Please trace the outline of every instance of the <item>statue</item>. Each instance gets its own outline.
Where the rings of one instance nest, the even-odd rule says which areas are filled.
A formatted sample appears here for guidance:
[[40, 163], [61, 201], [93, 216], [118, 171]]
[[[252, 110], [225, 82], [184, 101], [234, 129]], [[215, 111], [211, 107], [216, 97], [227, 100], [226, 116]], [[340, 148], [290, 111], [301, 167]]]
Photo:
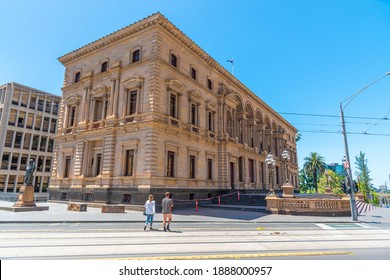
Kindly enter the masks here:
[[33, 174], [36, 168], [36, 167], [35, 163], [33, 159], [30, 159], [29, 165], [27, 166], [26, 171], [24, 178], [24, 185], [27, 186], [31, 186], [33, 181]]

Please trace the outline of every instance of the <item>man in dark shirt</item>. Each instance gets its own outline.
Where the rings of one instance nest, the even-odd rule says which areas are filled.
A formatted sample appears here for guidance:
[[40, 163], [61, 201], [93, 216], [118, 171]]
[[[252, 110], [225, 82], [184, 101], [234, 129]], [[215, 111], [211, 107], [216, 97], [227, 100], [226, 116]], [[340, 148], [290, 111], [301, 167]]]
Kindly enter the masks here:
[[[170, 197], [170, 193], [168, 192], [165, 193], [165, 198], [163, 199], [161, 204], [162, 206], [163, 221], [164, 231], [170, 231], [170, 226], [172, 219], [172, 215], [173, 201]], [[166, 223], [168, 223], [167, 227], [166, 228]]]

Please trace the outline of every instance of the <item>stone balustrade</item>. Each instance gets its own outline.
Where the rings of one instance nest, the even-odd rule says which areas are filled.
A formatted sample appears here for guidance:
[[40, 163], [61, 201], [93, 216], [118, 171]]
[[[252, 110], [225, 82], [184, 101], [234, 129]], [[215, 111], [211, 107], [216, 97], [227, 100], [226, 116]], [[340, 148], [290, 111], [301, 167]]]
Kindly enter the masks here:
[[274, 196], [266, 196], [267, 205], [266, 212], [276, 214], [304, 215], [317, 216], [350, 216], [350, 202], [348, 198], [341, 198], [343, 199], [335, 198], [309, 198], [311, 197], [303, 198], [286, 198]]

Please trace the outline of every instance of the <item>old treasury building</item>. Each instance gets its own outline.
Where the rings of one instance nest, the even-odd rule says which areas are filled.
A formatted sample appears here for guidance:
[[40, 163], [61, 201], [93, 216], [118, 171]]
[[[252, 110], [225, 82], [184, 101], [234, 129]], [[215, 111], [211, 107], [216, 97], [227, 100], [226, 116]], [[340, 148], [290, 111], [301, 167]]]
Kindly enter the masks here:
[[[272, 179], [276, 190], [280, 190], [282, 184], [287, 179], [298, 189], [298, 170], [295, 137], [297, 130], [219, 64], [162, 15], [158, 13], [97, 40], [59, 58], [65, 69], [62, 100], [60, 108], [52, 175], [49, 190], [51, 199], [62, 200], [78, 200], [108, 203], [144, 203], [149, 193], [153, 193], [159, 201], [165, 191], [170, 191], [175, 199], [188, 200], [211, 197], [216, 194], [240, 190], [261, 190], [267, 193]], [[264, 160], [270, 153], [274, 155], [276, 162], [272, 178]], [[287, 150], [290, 160], [283, 159], [281, 154]]]

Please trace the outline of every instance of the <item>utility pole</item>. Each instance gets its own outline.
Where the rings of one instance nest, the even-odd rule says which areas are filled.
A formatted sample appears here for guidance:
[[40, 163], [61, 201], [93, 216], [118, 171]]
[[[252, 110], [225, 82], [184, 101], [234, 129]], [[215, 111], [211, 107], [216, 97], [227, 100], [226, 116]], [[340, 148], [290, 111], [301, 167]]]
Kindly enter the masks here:
[[352, 185], [353, 183], [351, 167], [349, 166], [350, 164], [349, 154], [347, 138], [345, 124], [344, 115], [342, 105], [342, 103], [340, 103], [340, 114], [341, 120], [342, 132], [344, 140], [345, 154], [348, 166], [344, 165], [344, 167], [346, 170], [347, 174], [349, 178], [350, 192], [350, 203], [351, 211], [352, 221], [357, 222], [358, 220], [358, 214], [356, 205], [354, 189]]
[[[390, 75], [389, 71], [382, 76], [378, 78], [361, 89], [351, 96], [347, 98], [347, 99], [340, 103], [340, 116], [341, 120], [342, 132], [344, 140], [345, 151], [346, 161], [346, 165], [344, 165], [344, 167], [347, 173], [347, 177], [349, 177], [350, 193], [350, 197], [351, 211], [352, 219], [354, 222], [359, 220], [358, 219], [357, 209], [355, 201], [355, 196], [353, 184], [352, 172], [350, 164], [350, 160], [349, 155], [347, 138], [346, 134], [346, 130], [343, 110], [361, 93], [369, 87], [385, 77]], [[342, 103], [344, 103], [345, 102], [344, 109]]]

